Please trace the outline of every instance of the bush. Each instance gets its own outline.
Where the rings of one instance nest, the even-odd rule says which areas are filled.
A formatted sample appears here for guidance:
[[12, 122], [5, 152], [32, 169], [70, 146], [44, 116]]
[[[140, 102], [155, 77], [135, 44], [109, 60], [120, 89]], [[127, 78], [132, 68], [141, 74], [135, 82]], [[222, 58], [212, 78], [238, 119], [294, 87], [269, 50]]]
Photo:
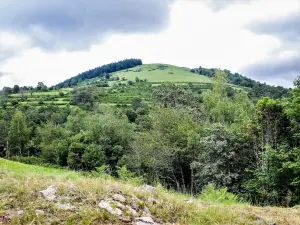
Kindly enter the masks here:
[[100, 145], [96, 145], [92, 144], [93, 145], [90, 145], [86, 148], [82, 157], [82, 162], [83, 160], [84, 165], [87, 169], [91, 170], [103, 165], [106, 161], [106, 158], [105, 153]]
[[106, 179], [112, 178], [111, 174], [112, 174], [111, 168], [107, 165], [103, 165], [100, 167], [94, 168], [97, 170], [91, 171], [91, 176], [96, 177], [98, 177]]
[[215, 189], [215, 186], [212, 184], [210, 184], [203, 190], [201, 195], [200, 198], [202, 201], [207, 202], [217, 203], [228, 204], [237, 204], [238, 202], [238, 197], [235, 195], [227, 191], [227, 188], [223, 188], [219, 190]]
[[19, 104], [17, 100], [12, 100], [11, 102], [12, 106], [17, 106]]
[[33, 156], [23, 157], [18, 156], [14, 156], [10, 159], [13, 161], [16, 161], [21, 163], [35, 165], [43, 165], [43, 159], [38, 157]]
[[145, 182], [144, 181], [142, 177], [137, 177], [136, 178], [135, 173], [134, 173], [128, 170], [126, 166], [125, 165], [121, 167], [116, 168], [119, 170], [117, 170], [118, 176], [121, 180], [137, 185], [141, 185]]

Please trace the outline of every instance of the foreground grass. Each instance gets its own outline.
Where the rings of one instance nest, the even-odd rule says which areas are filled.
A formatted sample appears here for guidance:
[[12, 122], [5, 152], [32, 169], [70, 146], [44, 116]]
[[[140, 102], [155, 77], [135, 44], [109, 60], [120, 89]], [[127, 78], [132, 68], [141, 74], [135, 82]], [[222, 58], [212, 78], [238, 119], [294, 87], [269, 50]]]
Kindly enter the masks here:
[[[161, 224], [272, 224], [300, 224], [300, 210], [296, 209], [272, 208], [271, 207], [265, 208], [253, 207], [246, 205], [228, 205], [204, 203], [199, 200], [195, 200], [191, 203], [186, 202], [187, 196], [170, 192], [158, 187], [156, 193], [149, 193], [133, 185], [109, 178], [99, 178], [87, 177], [73, 171], [63, 170], [27, 165], [0, 159], [0, 224], [124, 224], [124, 223], [104, 210], [98, 207], [99, 202], [110, 197], [115, 193], [121, 193], [129, 199], [134, 198], [139, 199], [139, 205], [145, 206], [149, 207], [153, 219]], [[38, 191], [46, 189], [49, 185], [55, 185], [58, 190], [57, 194], [61, 203], [71, 203], [76, 209], [66, 210], [59, 209], [53, 201], [46, 200]], [[154, 197], [158, 201], [154, 204], [152, 200]], [[37, 214], [39, 209], [44, 214]], [[135, 224], [129, 220], [128, 224]]]

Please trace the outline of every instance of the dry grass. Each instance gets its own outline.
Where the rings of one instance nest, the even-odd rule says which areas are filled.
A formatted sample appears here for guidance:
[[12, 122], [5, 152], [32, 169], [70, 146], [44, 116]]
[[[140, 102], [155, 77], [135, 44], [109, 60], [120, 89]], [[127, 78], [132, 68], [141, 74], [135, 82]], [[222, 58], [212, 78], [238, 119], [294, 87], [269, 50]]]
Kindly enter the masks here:
[[[125, 223], [101, 209], [97, 206], [102, 199], [106, 199], [116, 193], [122, 193], [127, 199], [128, 204], [134, 199], [138, 199], [138, 203], [139, 207], [149, 207], [151, 213], [156, 222], [163, 224], [269, 224], [300, 224], [300, 210], [296, 209], [274, 208], [270, 207], [262, 208], [243, 205], [225, 205], [204, 203], [199, 200], [194, 200], [192, 204], [185, 202], [188, 196], [175, 193], [169, 192], [160, 187], [157, 188], [157, 193], [153, 194], [144, 191], [133, 185], [110, 178], [97, 178], [87, 177], [75, 172], [21, 164], [0, 159], [0, 224], [123, 224]], [[47, 200], [38, 192], [54, 184], [58, 190], [57, 195], [60, 203], [69, 203], [77, 208], [70, 210], [60, 210], [54, 202]], [[37, 215], [35, 210], [41, 210], [45, 213], [42, 215]], [[18, 215], [19, 210], [23, 210], [23, 214]], [[150, 198], [154, 198], [156, 201], [154, 204]]]

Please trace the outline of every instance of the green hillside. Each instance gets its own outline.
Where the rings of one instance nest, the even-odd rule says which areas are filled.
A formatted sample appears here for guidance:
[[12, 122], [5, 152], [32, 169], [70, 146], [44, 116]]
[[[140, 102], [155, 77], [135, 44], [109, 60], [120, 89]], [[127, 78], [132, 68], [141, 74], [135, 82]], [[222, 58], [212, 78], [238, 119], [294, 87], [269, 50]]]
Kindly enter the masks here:
[[[150, 219], [154, 222], [144, 224], [203, 224], [207, 225], [214, 224], [282, 224], [300, 224], [300, 218], [298, 209], [287, 209], [271, 207], [262, 208], [250, 206], [246, 204], [233, 203], [228, 200], [223, 203], [219, 202], [225, 196], [208, 199], [204, 195], [187, 202], [188, 196], [167, 191], [161, 187], [141, 186], [135, 184], [134, 180], [122, 181], [100, 173], [87, 176], [82, 174], [70, 171], [23, 164], [0, 159], [0, 224], [120, 224], [143, 224], [142, 220]], [[99, 203], [112, 205], [110, 209], [101, 208]], [[41, 193], [42, 190], [48, 190], [48, 192]]]
[[197, 75], [191, 72], [190, 73], [190, 69], [186, 68], [169, 65], [155, 64], [146, 64], [144, 65], [135, 67], [135, 68], [118, 72], [112, 74], [120, 77], [124, 77], [129, 80], [133, 80], [133, 82], [137, 76], [140, 79], [146, 79], [150, 82], [165, 82], [186, 83], [190, 82], [195, 83], [211, 83], [211, 79], [207, 77], [201, 75]]
[[[0, 96], [1, 105], [7, 107], [15, 107], [19, 105], [39, 107], [52, 105], [62, 107], [69, 105], [74, 105], [72, 100], [75, 89], [88, 87], [89, 90], [93, 90], [94, 96], [94, 101], [106, 105], [120, 105], [124, 106], [132, 104], [132, 99], [139, 98], [149, 102], [152, 92], [155, 87], [167, 82], [171, 82], [177, 85], [189, 86], [195, 93], [201, 93], [211, 88], [212, 82], [212, 78], [216, 70], [204, 70], [203, 68], [196, 70], [191, 70], [188, 68], [164, 64], [142, 64], [141, 60], [130, 59], [106, 65], [84, 72], [53, 87], [40, 90], [34, 88], [30, 90], [28, 88], [24, 89], [20, 88], [19, 92], [13, 92], [11, 87], [11, 92]], [[230, 79], [228, 85], [231, 89], [246, 91], [253, 101], [257, 101], [260, 95], [267, 96], [285, 96], [287, 90], [269, 86], [263, 84], [252, 88], [245, 86], [238, 86]], [[228, 77], [232, 77], [230, 73]]]
[[[123, 78], [128, 81], [128, 80], [135, 81], [136, 78], [139, 78], [141, 80], [147, 80], [147, 82], [152, 83], [174, 82], [175, 83], [212, 83], [211, 78], [193, 73], [187, 68], [170, 65], [162, 64], [145, 64], [143, 65], [134, 67], [134, 68], [119, 71], [111, 74], [111, 78], [119, 77], [121, 82]], [[91, 84], [101, 80], [102, 76], [97, 78], [95, 78], [83, 81], [82, 83], [79, 83], [79, 85]], [[117, 83], [115, 81], [109, 83]]]
[[[86, 87], [88, 85], [97, 90], [97, 95], [102, 95], [97, 99], [97, 103], [111, 105], [126, 105], [131, 104], [132, 100], [138, 97], [148, 101], [150, 97], [152, 89], [151, 86], [156, 86], [166, 82], [171, 82], [180, 85], [186, 85], [192, 82], [194, 90], [195, 91], [203, 90], [209, 88], [212, 82], [211, 78], [193, 73], [187, 68], [179, 67], [170, 65], [154, 64], [147, 64], [139, 66], [115, 72], [110, 74], [109, 80], [102, 76], [90, 79], [87, 79], [78, 84], [74, 88]], [[11, 94], [7, 95], [7, 102], [6, 106], [10, 107], [20, 105], [32, 106], [37, 107], [53, 105], [62, 107], [68, 105], [72, 105], [72, 88], [63, 88], [58, 90], [38, 91], [25, 91], [21, 93]], [[128, 85], [129, 81], [133, 81], [133, 85]], [[136, 81], [137, 77], [140, 82]]]

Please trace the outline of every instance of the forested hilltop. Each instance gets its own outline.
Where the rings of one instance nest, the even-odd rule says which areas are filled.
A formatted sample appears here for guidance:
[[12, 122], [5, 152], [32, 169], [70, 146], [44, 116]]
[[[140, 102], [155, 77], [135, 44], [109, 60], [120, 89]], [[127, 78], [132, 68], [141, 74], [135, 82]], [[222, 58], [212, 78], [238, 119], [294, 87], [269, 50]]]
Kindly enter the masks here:
[[109, 76], [109, 73], [112, 73], [117, 71], [131, 68], [140, 65], [142, 65], [142, 60], [138, 59], [128, 59], [124, 60], [113, 63], [108, 64], [89, 70], [69, 79], [65, 80], [65, 81], [54, 86], [57, 88], [65, 88], [74, 86], [81, 82], [85, 80], [90, 79], [97, 77], [102, 77]]

